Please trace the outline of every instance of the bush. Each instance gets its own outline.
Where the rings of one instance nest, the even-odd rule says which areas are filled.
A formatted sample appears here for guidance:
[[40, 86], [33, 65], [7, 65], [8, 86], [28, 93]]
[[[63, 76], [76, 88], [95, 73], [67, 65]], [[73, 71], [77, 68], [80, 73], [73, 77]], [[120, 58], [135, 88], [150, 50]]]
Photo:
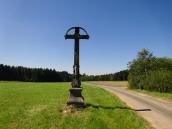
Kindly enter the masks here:
[[143, 81], [144, 89], [151, 90], [153, 90], [163, 92], [172, 92], [172, 72], [170, 71], [162, 70], [158, 70], [156, 71], [152, 71], [147, 75]]
[[129, 65], [129, 74], [128, 79], [130, 87], [133, 88], [139, 89], [156, 90], [162, 92], [170, 92], [172, 88], [172, 59], [170, 58], [162, 58], [154, 57], [152, 53], [151, 53], [146, 49], [144, 49], [138, 53], [137, 58], [130, 62]]

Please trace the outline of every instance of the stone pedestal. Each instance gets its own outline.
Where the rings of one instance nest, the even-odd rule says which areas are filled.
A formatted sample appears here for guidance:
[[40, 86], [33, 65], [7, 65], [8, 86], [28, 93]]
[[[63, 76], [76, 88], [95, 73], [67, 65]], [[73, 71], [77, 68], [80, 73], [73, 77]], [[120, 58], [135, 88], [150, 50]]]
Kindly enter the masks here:
[[[70, 95], [69, 99], [67, 103], [67, 105], [71, 105], [77, 107], [83, 107], [85, 105], [84, 102], [84, 97], [82, 95], [82, 91], [80, 77], [80, 73], [79, 66], [80, 68], [79, 61], [79, 40], [82, 39], [89, 39], [89, 37], [88, 33], [85, 31], [86, 30], [80, 27], [73, 27], [71, 28], [66, 32], [65, 39], [74, 39], [75, 43], [74, 48], [74, 58], [73, 75], [72, 88], [68, 91], [70, 91]], [[80, 30], [84, 31], [86, 33], [85, 35], [81, 35], [80, 32]], [[67, 34], [72, 30], [73, 30], [74, 28], [74, 34]]]
[[69, 105], [82, 106], [84, 106], [84, 99], [82, 95], [82, 88], [76, 88], [72, 87], [69, 91], [70, 91], [70, 95], [69, 99], [67, 103]]

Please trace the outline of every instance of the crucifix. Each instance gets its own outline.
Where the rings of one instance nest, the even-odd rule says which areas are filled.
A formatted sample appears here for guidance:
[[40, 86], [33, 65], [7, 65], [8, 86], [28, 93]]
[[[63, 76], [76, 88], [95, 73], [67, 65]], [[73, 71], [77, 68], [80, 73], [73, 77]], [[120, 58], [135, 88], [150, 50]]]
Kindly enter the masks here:
[[[73, 27], [71, 28], [66, 32], [65, 39], [74, 39], [75, 43], [74, 48], [74, 60], [73, 73], [73, 77], [72, 84], [71, 82], [72, 88], [68, 91], [70, 91], [70, 95], [69, 99], [67, 103], [69, 105], [80, 106], [84, 106], [84, 97], [82, 95], [82, 90], [80, 76], [80, 72], [79, 68], [80, 70], [79, 59], [79, 45], [80, 45], [79, 43], [80, 39], [89, 39], [89, 36], [86, 30], [81, 27]], [[70, 30], [71, 31], [74, 30], [74, 34], [69, 34]], [[86, 34], [80, 34], [80, 30], [81, 30]]]

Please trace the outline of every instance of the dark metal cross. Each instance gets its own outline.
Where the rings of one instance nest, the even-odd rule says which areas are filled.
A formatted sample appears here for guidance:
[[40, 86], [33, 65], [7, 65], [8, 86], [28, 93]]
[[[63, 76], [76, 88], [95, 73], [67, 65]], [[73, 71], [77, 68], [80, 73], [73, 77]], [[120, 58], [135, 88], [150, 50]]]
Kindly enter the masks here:
[[[79, 60], [79, 40], [82, 39], [89, 39], [89, 36], [86, 30], [80, 27], [73, 27], [71, 28], [66, 32], [65, 39], [74, 39], [75, 43], [74, 50], [74, 58], [73, 75], [72, 88], [70, 90], [70, 97], [68, 102], [66, 103], [69, 105], [80, 106], [84, 106], [84, 97], [82, 95], [82, 90], [80, 76], [80, 72], [79, 67], [80, 69]], [[86, 35], [81, 35], [80, 32], [81, 29], [85, 34]], [[74, 30], [74, 34], [70, 34], [68, 33], [72, 30]]]

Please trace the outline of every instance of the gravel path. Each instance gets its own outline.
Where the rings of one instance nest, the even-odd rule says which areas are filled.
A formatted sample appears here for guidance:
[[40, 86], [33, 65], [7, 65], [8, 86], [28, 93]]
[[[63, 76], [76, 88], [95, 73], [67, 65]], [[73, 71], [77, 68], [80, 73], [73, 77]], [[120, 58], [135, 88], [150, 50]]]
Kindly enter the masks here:
[[95, 85], [102, 88], [116, 95], [124, 102], [138, 113], [149, 122], [152, 126], [153, 127], [157, 129], [172, 129], [172, 102], [170, 102], [163, 100], [147, 95], [133, 91], [123, 87], [114, 87], [99, 85]]

